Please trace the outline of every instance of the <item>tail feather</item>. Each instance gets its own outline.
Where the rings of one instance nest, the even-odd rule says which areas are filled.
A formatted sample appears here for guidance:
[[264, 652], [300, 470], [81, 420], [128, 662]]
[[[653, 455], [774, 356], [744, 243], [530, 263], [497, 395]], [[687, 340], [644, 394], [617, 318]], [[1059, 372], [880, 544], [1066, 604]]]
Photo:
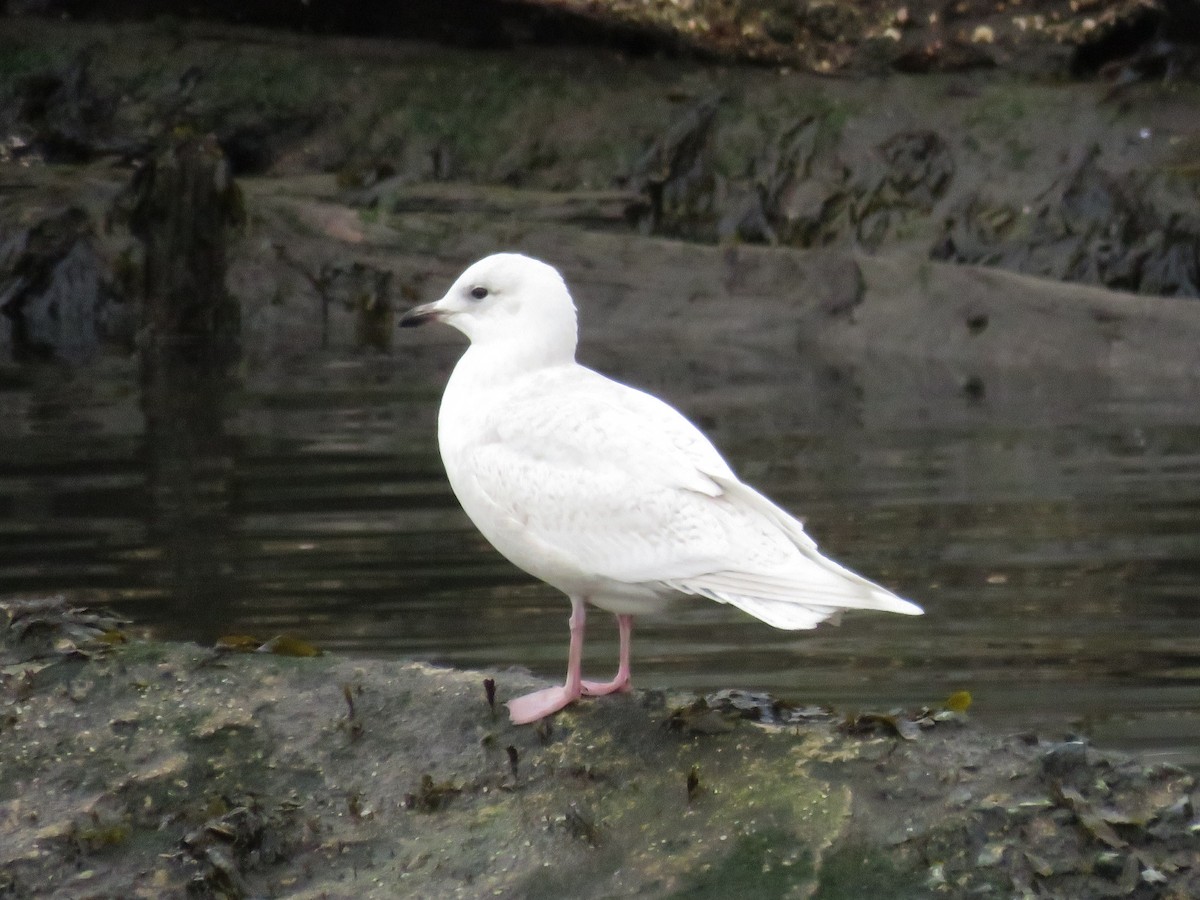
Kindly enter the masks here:
[[795, 630], [812, 629], [824, 622], [839, 624], [844, 608], [801, 602], [795, 600], [783, 601], [731, 594], [696, 586], [677, 583], [669, 585], [677, 590], [733, 606], [776, 628], [784, 630]]

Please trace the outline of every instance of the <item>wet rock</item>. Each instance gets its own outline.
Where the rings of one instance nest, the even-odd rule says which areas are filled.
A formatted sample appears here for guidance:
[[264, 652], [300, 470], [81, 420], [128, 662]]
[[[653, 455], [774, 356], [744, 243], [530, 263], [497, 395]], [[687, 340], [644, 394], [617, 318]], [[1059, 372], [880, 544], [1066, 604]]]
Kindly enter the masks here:
[[76, 163], [87, 162], [104, 153], [120, 150], [130, 153], [134, 148], [128, 144], [115, 142], [113, 128], [116, 100], [97, 89], [90, 75], [91, 55], [83, 50], [65, 68], [49, 70], [27, 76], [16, 85], [16, 126], [28, 132], [22, 153], [33, 153], [50, 162]]
[[625, 180], [626, 185], [644, 196], [644, 203], [629, 210], [630, 217], [642, 232], [706, 239], [711, 239], [717, 217], [717, 180], [712, 157], [712, 140], [721, 96], [711, 96], [696, 103], [672, 123], [638, 160]]
[[884, 166], [856, 193], [853, 215], [858, 239], [869, 248], [877, 247], [912, 217], [927, 217], [937, 200], [944, 195], [954, 177], [955, 163], [947, 142], [937, 133], [931, 131], [897, 132], [877, 148]]
[[298, 803], [285, 803], [272, 810], [266, 809], [255, 797], [243, 797], [231, 806], [225, 799], [212, 800], [213, 806], [228, 808], [180, 838], [180, 846], [190, 859], [191, 876], [189, 882], [190, 892], [202, 895], [236, 898], [254, 896], [257, 892], [252, 889], [247, 879], [252, 873], [278, 863], [294, 853]]
[[1041, 758], [1042, 771], [1051, 778], [1059, 780], [1073, 780], [1087, 772], [1088, 754], [1088, 744], [1081, 740], [1070, 740], [1052, 746], [1045, 751]]
[[720, 237], [753, 242], [811, 247], [852, 239], [874, 250], [914, 220], [927, 220], [939, 200], [945, 195], [955, 175], [955, 163], [946, 140], [933, 131], [898, 132], [879, 144], [875, 161], [853, 172], [838, 159], [837, 146], [821, 118], [809, 117], [779, 134], [756, 163], [756, 182], [748, 199], [731, 205], [719, 228]]
[[1186, 195], [1166, 177], [1157, 173], [1117, 175], [1099, 167], [1094, 152], [1046, 194], [1040, 205], [1027, 213], [1006, 204], [989, 202], [977, 193], [965, 200], [947, 220], [943, 235], [931, 252], [931, 258], [995, 265], [1056, 279], [1099, 284], [1120, 290], [1169, 296], [1200, 296], [1200, 217], [1186, 208]]
[[121, 629], [128, 621], [109, 613], [70, 605], [63, 595], [8, 600], [0, 609], [0, 665], [44, 659], [85, 658], [90, 654], [102, 653], [126, 640]]
[[846, 181], [849, 173], [836, 157], [827, 125], [822, 118], [810, 115], [783, 131], [767, 145], [762, 156], [755, 162], [755, 182], [749, 196], [740, 202], [730, 203], [718, 229], [720, 236], [749, 242], [803, 246], [822, 246], [835, 238], [841, 228], [847, 197]]
[[797, 706], [765, 693], [730, 689], [708, 695], [704, 701], [707, 707], [725, 716], [733, 715], [768, 725], [796, 725], [804, 723], [829, 723], [837, 720], [837, 713], [828, 707], [816, 706]]
[[711, 706], [702, 697], [691, 703], [673, 710], [664, 722], [668, 728], [690, 735], [710, 735], [725, 734], [734, 731], [734, 722], [742, 716], [741, 711], [727, 707]]
[[8, 324], [7, 340], [0, 336], [0, 350], [6, 346], [14, 358], [21, 361], [52, 359], [79, 364], [94, 359], [105, 342], [129, 343], [133, 332], [133, 309], [115, 285], [106, 260], [100, 249], [92, 220], [85, 209], [71, 204], [4, 238], [0, 231], [0, 310]]

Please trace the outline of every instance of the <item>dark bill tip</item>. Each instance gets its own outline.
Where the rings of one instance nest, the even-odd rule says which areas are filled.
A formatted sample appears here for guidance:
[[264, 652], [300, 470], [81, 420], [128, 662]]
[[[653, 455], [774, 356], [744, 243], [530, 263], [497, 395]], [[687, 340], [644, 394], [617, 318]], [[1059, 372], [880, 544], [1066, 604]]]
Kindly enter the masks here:
[[425, 304], [413, 308], [403, 315], [398, 322], [398, 327], [415, 327], [429, 322], [438, 320], [440, 316], [439, 312], [433, 308], [433, 304]]

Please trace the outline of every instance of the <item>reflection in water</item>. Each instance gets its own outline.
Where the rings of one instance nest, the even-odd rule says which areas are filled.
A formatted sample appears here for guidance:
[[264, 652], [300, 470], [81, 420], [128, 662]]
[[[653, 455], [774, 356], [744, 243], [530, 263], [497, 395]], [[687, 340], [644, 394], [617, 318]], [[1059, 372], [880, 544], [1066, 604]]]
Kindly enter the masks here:
[[147, 495], [148, 563], [145, 580], [155, 596], [169, 598], [202, 633], [221, 629], [224, 607], [238, 594], [239, 544], [234, 539], [234, 522], [231, 506], [236, 464], [233, 439], [226, 433], [225, 401], [231, 387], [229, 350], [210, 339], [159, 341], [142, 352], [142, 408], [145, 419], [145, 470]]
[[[1138, 386], [1038, 375], [971, 374], [987, 389], [964, 391], [957, 373], [872, 362], [855, 369], [768, 355], [691, 370], [638, 349], [593, 348], [591, 355], [692, 413], [744, 477], [805, 518], [828, 553], [926, 606], [924, 618], [852, 614], [841, 627], [787, 634], [713, 603], [685, 602], [672, 617], [640, 620], [634, 661], [641, 685], [697, 689], [737, 686], [766, 689], [794, 699], [853, 707], [934, 702], [964, 687], [975, 694], [977, 715], [1015, 726], [1078, 718], [1101, 740], [1150, 748], [1196, 764], [1200, 719], [1200, 418], [1189, 395], [1137, 397]], [[40, 383], [0, 392], [0, 414], [18, 426], [0, 435], [0, 593], [78, 589], [98, 591], [160, 635], [208, 641], [222, 632], [297, 633], [338, 651], [422, 657], [463, 665], [526, 665], [557, 679], [562, 672], [567, 604], [561, 596], [510, 568], [476, 535], [444, 483], [434, 437], [435, 405], [452, 351], [428, 347], [405, 359], [311, 360], [273, 377], [257, 376], [223, 402], [207, 383], [174, 398], [174, 419], [139, 421], [136, 398], [119, 394], [120, 379], [91, 378], [87, 385]], [[616, 635], [606, 616], [595, 616], [587, 658], [606, 674], [616, 655]]]

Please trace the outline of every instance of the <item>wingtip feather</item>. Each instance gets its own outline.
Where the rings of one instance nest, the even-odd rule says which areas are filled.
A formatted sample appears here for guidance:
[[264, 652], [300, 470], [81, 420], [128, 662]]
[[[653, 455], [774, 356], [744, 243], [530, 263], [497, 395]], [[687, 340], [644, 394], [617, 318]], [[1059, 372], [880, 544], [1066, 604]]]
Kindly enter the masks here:
[[884, 611], [892, 612], [904, 615], [919, 616], [924, 614], [923, 608], [912, 602], [898, 597], [894, 595], [888, 594], [888, 601], [886, 606], [881, 606], [880, 609]]

